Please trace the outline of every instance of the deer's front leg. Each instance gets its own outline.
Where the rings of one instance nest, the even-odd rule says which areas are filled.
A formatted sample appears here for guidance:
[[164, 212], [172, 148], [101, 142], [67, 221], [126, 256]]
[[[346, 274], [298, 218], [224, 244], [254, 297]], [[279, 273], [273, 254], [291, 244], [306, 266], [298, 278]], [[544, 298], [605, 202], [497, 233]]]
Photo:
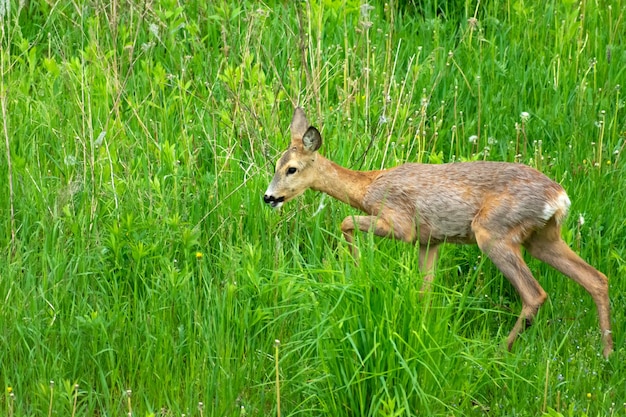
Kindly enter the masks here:
[[434, 277], [436, 260], [437, 260], [438, 249], [438, 245], [430, 243], [419, 245], [419, 266], [423, 276], [423, 283], [421, 291], [423, 293], [430, 291]]
[[364, 232], [372, 232], [376, 235], [382, 237], [388, 237], [409, 242], [413, 241], [415, 233], [411, 228], [397, 222], [391, 223], [383, 218], [375, 216], [353, 216], [344, 218], [341, 227], [344, 237], [351, 248], [351, 251], [356, 261], [358, 261], [358, 249], [354, 243], [354, 230], [357, 229]]
[[372, 231], [379, 236], [387, 236], [390, 229], [388, 223], [381, 219], [373, 216], [353, 216], [347, 217], [343, 220], [341, 227], [344, 237], [350, 247], [353, 256], [358, 263], [359, 254], [358, 249], [354, 243], [354, 230], [357, 229], [365, 232]]

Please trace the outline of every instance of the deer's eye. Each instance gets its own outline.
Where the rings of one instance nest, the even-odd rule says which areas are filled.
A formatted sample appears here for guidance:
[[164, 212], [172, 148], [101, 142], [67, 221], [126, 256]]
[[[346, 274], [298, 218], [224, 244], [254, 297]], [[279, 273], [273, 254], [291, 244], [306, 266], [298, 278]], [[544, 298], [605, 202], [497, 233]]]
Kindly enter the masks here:
[[294, 167], [289, 167], [287, 170], [287, 175], [290, 175], [296, 173], [297, 169]]

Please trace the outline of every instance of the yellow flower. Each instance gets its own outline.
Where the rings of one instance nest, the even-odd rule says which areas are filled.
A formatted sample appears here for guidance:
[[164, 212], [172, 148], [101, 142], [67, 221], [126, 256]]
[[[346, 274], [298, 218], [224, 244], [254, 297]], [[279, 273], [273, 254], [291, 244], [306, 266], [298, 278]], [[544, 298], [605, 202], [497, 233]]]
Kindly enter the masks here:
[[195, 253], [195, 256], [197, 260], [202, 260], [203, 256], [204, 256], [203, 253], [198, 251], [198, 252]]
[[11, 386], [8, 386], [7, 389], [7, 393], [9, 393], [9, 394], [13, 392], [13, 390]]
[[587, 395], [586, 395], [588, 399], [591, 399], [592, 395], [591, 393], [587, 393]]

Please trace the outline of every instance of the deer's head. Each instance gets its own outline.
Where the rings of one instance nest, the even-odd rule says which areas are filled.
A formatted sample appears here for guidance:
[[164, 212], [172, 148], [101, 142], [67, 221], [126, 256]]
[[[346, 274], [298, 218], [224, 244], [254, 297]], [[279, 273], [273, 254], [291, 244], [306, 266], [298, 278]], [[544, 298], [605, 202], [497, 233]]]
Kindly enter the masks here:
[[264, 196], [264, 202], [275, 208], [279, 208], [284, 203], [298, 196], [313, 185], [318, 174], [314, 168], [318, 156], [317, 151], [321, 145], [322, 139], [319, 131], [310, 125], [302, 108], [296, 107], [290, 126], [291, 136], [291, 142], [288, 148], [282, 155], [276, 165], [275, 174]]

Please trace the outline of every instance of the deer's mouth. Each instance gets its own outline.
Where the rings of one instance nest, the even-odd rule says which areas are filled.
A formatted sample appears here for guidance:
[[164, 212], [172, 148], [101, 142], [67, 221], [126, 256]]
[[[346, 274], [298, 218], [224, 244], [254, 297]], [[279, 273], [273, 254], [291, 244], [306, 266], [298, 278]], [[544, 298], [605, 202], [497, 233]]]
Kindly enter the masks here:
[[273, 208], [279, 208], [283, 204], [285, 200], [285, 196], [277, 197], [272, 196], [274, 195], [269, 195], [265, 194], [264, 197], [264, 202], [269, 205]]

